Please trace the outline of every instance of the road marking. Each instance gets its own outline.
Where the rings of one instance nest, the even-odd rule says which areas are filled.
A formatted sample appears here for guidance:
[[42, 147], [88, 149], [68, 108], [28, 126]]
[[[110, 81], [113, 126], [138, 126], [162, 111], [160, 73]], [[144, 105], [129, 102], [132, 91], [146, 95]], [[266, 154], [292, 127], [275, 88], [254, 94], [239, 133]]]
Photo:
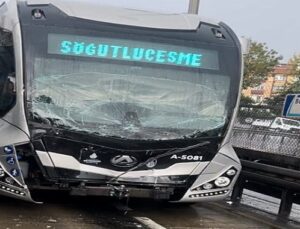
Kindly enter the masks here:
[[138, 222], [146, 226], [151, 229], [167, 229], [154, 221], [146, 217], [134, 217]]

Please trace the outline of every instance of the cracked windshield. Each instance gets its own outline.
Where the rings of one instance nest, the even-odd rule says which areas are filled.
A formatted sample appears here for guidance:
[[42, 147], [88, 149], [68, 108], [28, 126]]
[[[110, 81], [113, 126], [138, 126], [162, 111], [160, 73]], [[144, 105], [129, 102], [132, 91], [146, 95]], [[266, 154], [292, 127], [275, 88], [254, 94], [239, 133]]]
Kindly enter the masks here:
[[[112, 55], [108, 57], [110, 50], [106, 49], [107, 57], [102, 53], [102, 59], [90, 58], [92, 49], [91, 43], [88, 48], [82, 47], [87, 42], [81, 42], [81, 48], [75, 41], [63, 41], [60, 45], [57, 37], [55, 47], [47, 46], [55, 57], [35, 57], [33, 86], [31, 95], [32, 99], [32, 112], [35, 118], [52, 125], [73, 130], [79, 130], [104, 136], [111, 136], [132, 139], [144, 139], [164, 140], [177, 139], [191, 136], [197, 133], [222, 127], [225, 123], [227, 112], [226, 106], [230, 84], [230, 78], [219, 74], [212, 70], [203, 71], [199, 68], [217, 68], [217, 53], [203, 50], [204, 55], [210, 55], [210, 61], [200, 62], [202, 55], [195, 56], [188, 59], [181, 57], [182, 53], [173, 52], [173, 58], [166, 59], [174, 62], [166, 65], [162, 61], [163, 55], [157, 54], [155, 48], [151, 49], [151, 56], [161, 55], [151, 59], [148, 50], [143, 48], [133, 50], [146, 55], [143, 62], [151, 62], [151, 64], [131, 61], [123, 61], [124, 53], [117, 54], [116, 50], [111, 51]], [[56, 46], [60, 48], [58, 53], [54, 50]], [[160, 51], [168, 57], [167, 51]], [[130, 49], [128, 53], [126, 57], [130, 57]], [[181, 65], [180, 68], [172, 65]], [[116, 61], [111, 60], [114, 56]], [[199, 69], [195, 68], [198, 63]], [[121, 47], [118, 52], [122, 52]], [[159, 64], [154, 62], [159, 60]]]

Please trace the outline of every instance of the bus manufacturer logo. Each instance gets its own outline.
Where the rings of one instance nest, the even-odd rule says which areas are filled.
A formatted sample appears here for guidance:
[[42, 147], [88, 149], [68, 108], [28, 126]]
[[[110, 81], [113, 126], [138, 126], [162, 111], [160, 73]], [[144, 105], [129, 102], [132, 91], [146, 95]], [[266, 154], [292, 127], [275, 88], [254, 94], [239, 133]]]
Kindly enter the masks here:
[[117, 167], [128, 168], [135, 166], [138, 162], [136, 158], [132, 156], [126, 155], [119, 155], [111, 159], [112, 166], [113, 165]]

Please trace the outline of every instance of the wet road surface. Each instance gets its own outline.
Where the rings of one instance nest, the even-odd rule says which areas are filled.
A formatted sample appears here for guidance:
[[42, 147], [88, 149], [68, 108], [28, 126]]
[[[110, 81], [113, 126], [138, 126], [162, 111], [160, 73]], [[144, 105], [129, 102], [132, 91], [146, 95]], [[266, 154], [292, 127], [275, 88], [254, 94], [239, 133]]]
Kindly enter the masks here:
[[64, 199], [60, 196], [58, 200], [53, 200], [53, 197], [45, 203], [40, 205], [13, 200], [6, 198], [0, 198], [0, 229], [12, 229], [16, 228], [23, 229], [37, 229], [41, 228], [56, 229], [76, 229], [121, 228], [145, 228], [139, 223], [137, 221], [114, 208], [113, 204], [107, 201], [99, 201], [90, 198], [81, 200], [82, 199], [65, 197]]
[[[0, 199], [0, 229], [37, 229], [41, 228], [54, 229], [83, 229], [114, 228], [118, 229], [129, 228], [172, 228], [176, 229], [187, 228], [234, 228], [238, 229], [249, 228], [286, 228], [282, 226], [277, 227], [272, 224], [262, 222], [262, 220], [257, 220], [252, 214], [249, 218], [246, 213], [240, 214], [226, 207], [219, 207], [221, 204], [201, 204], [189, 205], [158, 203], [151, 201], [145, 201], [135, 200], [129, 203], [132, 210], [124, 209], [123, 205], [117, 204], [111, 200], [95, 198], [77, 198], [65, 196], [59, 196], [55, 194], [50, 194], [46, 199], [44, 204], [40, 205], [33, 204], [2, 197]], [[145, 226], [149, 220], [149, 227]]]

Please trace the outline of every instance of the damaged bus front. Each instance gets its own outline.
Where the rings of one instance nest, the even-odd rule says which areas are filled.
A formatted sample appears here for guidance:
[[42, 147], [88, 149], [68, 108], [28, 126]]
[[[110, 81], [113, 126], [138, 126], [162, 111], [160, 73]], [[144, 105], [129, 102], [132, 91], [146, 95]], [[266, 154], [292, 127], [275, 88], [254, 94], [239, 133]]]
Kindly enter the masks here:
[[199, 17], [191, 15], [167, 15], [101, 6], [96, 2], [55, 0], [49, 1], [28, 0], [24, 1], [4, 1], [1, 7], [1, 68], [0, 89], [1, 96], [0, 143], [0, 194], [31, 201], [30, 191], [42, 189], [69, 191], [73, 195], [84, 195], [150, 198], [186, 202], [209, 201], [223, 199], [229, 195], [241, 169], [240, 163], [229, 141], [233, 121], [238, 103], [241, 79], [241, 51], [239, 42], [233, 32], [225, 24], [202, 21]]

